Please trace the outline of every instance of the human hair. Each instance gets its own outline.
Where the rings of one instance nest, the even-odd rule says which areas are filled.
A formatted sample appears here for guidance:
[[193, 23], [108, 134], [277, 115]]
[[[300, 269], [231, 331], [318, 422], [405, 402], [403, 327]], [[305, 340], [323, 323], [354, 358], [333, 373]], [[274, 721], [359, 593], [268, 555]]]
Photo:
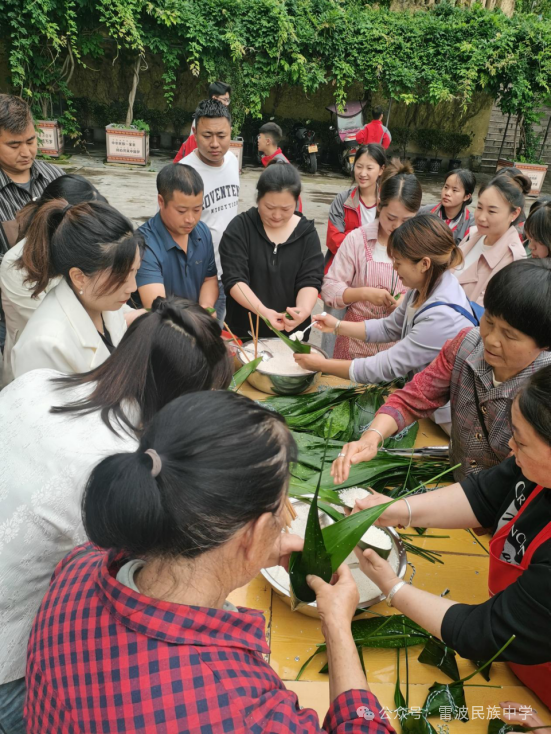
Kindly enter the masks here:
[[[28, 203], [15, 215], [19, 225], [19, 238], [26, 237], [27, 231], [37, 211], [47, 202], [57, 199], [63, 199], [72, 205], [87, 201], [97, 201], [108, 203], [106, 198], [102, 195], [92, 183], [82, 176], [75, 174], [66, 174], [55, 179], [48, 184], [37, 199]], [[34, 244], [27, 238], [24, 248], [30, 248]]]
[[419, 305], [425, 301], [433, 290], [443, 273], [450, 268], [455, 268], [463, 262], [463, 256], [455, 241], [450, 229], [440, 218], [431, 214], [423, 214], [408, 220], [391, 233], [388, 241], [387, 250], [389, 256], [393, 257], [397, 255], [416, 263], [426, 257], [430, 258], [431, 264], [425, 275], [425, 283], [418, 293], [415, 304]]
[[547, 195], [542, 195], [536, 199], [531, 205], [529, 210], [529, 214], [531, 214], [541, 207], [547, 205], [551, 202], [551, 196]]
[[551, 266], [546, 259], [524, 259], [509, 264], [493, 275], [489, 282], [484, 295], [484, 308], [489, 315], [503, 319], [515, 329], [532, 338], [540, 349], [547, 349], [551, 347]]
[[[142, 435], [137, 452], [113, 454], [98, 464], [92, 472], [85, 489], [82, 503], [84, 526], [90, 541], [103, 548], [124, 551], [133, 557], [193, 559], [226, 543], [239, 530], [265, 513], [275, 514], [281, 505], [289, 476], [289, 463], [297, 459], [296, 445], [282, 417], [248, 398], [230, 391], [207, 391], [181, 396], [167, 405], [155, 416]], [[160, 472], [153, 477], [153, 460], [146, 450], [154, 450], [160, 459]]]
[[[384, 149], [380, 144], [370, 143], [371, 144], [361, 145], [357, 150], [354, 159], [354, 166], [360, 157], [366, 155], [374, 159], [377, 164], [381, 167], [386, 166], [387, 162], [386, 154]], [[353, 166], [352, 171], [352, 181], [354, 184], [354, 168]]]
[[194, 115], [195, 125], [195, 129], [198, 130], [198, 125], [201, 118], [215, 119], [216, 118], [226, 118], [231, 128], [231, 115], [227, 106], [218, 100], [209, 98], [200, 102], [195, 111]]
[[382, 106], [378, 105], [379, 106], [375, 106], [372, 110], [372, 118], [376, 120], [380, 119], [383, 115], [384, 114], [384, 110]]
[[62, 275], [71, 286], [69, 273], [72, 268], [79, 268], [87, 277], [108, 269], [112, 272], [101, 290], [102, 295], [111, 293], [126, 280], [135, 260], [137, 247], [142, 253], [144, 246], [143, 235], [135, 231], [130, 221], [110, 205], [99, 201], [90, 201], [72, 205], [65, 199], [55, 199], [45, 203], [37, 210], [27, 231], [27, 239], [32, 242], [32, 247], [24, 248], [20, 261], [27, 272], [25, 283], [34, 284], [32, 296], [36, 297], [43, 292], [53, 277]]
[[530, 376], [521, 386], [516, 396], [518, 400], [518, 406], [523, 416], [545, 443], [551, 446], [551, 364], [541, 368]]
[[551, 196], [548, 201], [539, 203], [538, 207], [531, 207], [529, 216], [525, 222], [524, 231], [527, 237], [540, 243], [546, 247], [551, 252]]
[[[499, 172], [496, 176], [486, 183], [482, 184], [479, 190], [479, 196], [492, 187], [497, 189], [503, 198], [509, 204], [511, 212], [518, 208], [523, 209], [525, 204], [525, 196], [530, 192], [532, 184], [529, 178], [521, 173], [512, 175]], [[505, 169], [501, 171], [509, 171], [509, 169]]]
[[28, 104], [20, 97], [7, 94], [0, 94], [0, 133], [4, 130], [15, 135], [20, 135], [25, 132], [29, 125], [33, 123], [33, 118], [31, 110]]
[[222, 96], [227, 93], [227, 94], [231, 95], [231, 86], [221, 81], [215, 81], [209, 85], [208, 94], [211, 99], [215, 96]]
[[259, 132], [271, 138], [273, 144], [277, 146], [283, 137], [283, 133], [280, 126], [273, 122], [269, 122], [264, 124], [260, 127]]
[[472, 194], [474, 193], [476, 185], [476, 178], [473, 172], [467, 169], [455, 169], [450, 171], [446, 174], [445, 181], [447, 182], [450, 177], [454, 175], [457, 176], [465, 192], [465, 195], [469, 195], [469, 199], [462, 205], [465, 206], [472, 201]]
[[[105, 424], [115, 433], [117, 426], [137, 434], [141, 424], [146, 424], [168, 403], [181, 395], [195, 391], [227, 389], [232, 380], [232, 365], [218, 324], [205, 309], [194, 302], [178, 297], [165, 298], [156, 297], [151, 310], [133, 321], [117, 347], [107, 360], [93, 370], [86, 373], [66, 376], [54, 380], [60, 388], [88, 385], [94, 388], [86, 397], [65, 405], [52, 407], [52, 413], [71, 413], [76, 416], [99, 411]], [[125, 403], [139, 407], [138, 423], [123, 409]]]
[[398, 158], [392, 158], [391, 162], [387, 164], [381, 178], [378, 209], [378, 213], [393, 200], [397, 200], [409, 211], [417, 213], [420, 207], [422, 198], [422, 191], [421, 186], [418, 180], [413, 174], [413, 170], [411, 164], [407, 162], [402, 163]]
[[202, 178], [198, 172], [191, 166], [179, 163], [169, 163], [162, 168], [159, 172], [156, 179], [157, 191], [162, 197], [165, 204], [172, 200], [175, 191], [179, 191], [188, 196], [195, 196], [204, 192], [204, 186]]
[[301, 192], [301, 184], [300, 175], [293, 165], [287, 163], [280, 165], [272, 165], [267, 167], [260, 176], [257, 183], [257, 203], [268, 193], [288, 191], [294, 198], [297, 202]]

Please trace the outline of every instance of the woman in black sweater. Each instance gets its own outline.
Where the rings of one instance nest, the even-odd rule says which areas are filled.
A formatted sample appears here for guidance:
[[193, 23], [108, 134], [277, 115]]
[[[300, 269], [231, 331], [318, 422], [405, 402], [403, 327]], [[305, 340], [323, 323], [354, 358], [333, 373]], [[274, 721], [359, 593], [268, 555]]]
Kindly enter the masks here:
[[[489, 579], [489, 600], [477, 605], [461, 604], [400, 583], [390, 565], [373, 552], [365, 551], [361, 560], [362, 569], [391, 600], [393, 606], [436, 635], [465, 658], [479, 660], [490, 659], [515, 633], [516, 637], [499, 659], [508, 662], [513, 672], [550, 707], [551, 700], [551, 489], [551, 365], [539, 370], [522, 386], [513, 403], [511, 413], [512, 437], [510, 444], [513, 455], [497, 466], [468, 477], [462, 482], [396, 503], [382, 514], [377, 525], [449, 528], [491, 527]], [[356, 505], [362, 509], [389, 501], [385, 496], [376, 493]]]
[[[226, 229], [220, 244], [223, 286], [227, 297], [227, 322], [233, 332], [240, 338], [248, 338], [249, 320], [247, 312], [258, 313], [269, 321], [277, 330], [290, 332], [307, 326], [322, 284], [324, 262], [319, 238], [313, 222], [295, 211], [301, 188], [300, 176], [291, 164], [271, 164], [262, 174], [257, 184], [257, 206], [235, 217]], [[262, 321], [259, 335], [266, 337], [274, 335]]]

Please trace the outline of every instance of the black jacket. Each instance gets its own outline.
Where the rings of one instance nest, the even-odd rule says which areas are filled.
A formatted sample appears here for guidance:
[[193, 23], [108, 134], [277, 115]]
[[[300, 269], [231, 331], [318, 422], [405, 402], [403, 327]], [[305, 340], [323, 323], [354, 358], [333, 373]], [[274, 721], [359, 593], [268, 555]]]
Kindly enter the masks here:
[[[248, 340], [249, 321], [247, 311], [230, 296], [230, 291], [237, 282], [246, 282], [266, 307], [282, 312], [296, 304], [296, 298], [299, 290], [306, 287], [314, 287], [320, 292], [323, 278], [324, 261], [319, 238], [313, 222], [299, 213], [300, 221], [294, 231], [286, 242], [276, 246], [268, 239], [256, 206], [232, 219], [225, 232], [220, 243], [220, 255], [222, 270], [222, 280], [227, 299], [226, 321], [234, 333], [240, 338]], [[266, 337], [274, 336], [261, 320], [260, 335]], [[309, 317], [299, 328], [303, 329], [311, 322]]]

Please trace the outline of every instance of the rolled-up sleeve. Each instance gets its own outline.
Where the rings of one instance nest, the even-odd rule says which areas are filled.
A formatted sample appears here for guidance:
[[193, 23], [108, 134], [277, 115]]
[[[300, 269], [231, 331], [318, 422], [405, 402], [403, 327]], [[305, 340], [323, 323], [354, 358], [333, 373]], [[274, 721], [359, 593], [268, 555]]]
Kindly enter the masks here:
[[324, 260], [321, 249], [321, 245], [317, 231], [314, 230], [307, 235], [305, 243], [302, 261], [295, 279], [295, 289], [297, 293], [300, 289], [308, 287], [315, 288], [319, 292], [322, 286], [324, 265]]

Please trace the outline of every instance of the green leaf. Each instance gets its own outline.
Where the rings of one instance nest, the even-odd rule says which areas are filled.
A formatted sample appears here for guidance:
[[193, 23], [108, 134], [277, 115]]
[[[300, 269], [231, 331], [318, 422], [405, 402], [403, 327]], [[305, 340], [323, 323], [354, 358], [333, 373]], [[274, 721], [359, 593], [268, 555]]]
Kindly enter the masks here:
[[[490, 682], [490, 677], [491, 665], [487, 667], [486, 667], [479, 671], [480, 675], [488, 682]], [[472, 662], [479, 670], [483, 663], [481, 660], [476, 660], [478, 661], [473, 660]]]
[[236, 391], [247, 378], [257, 369], [258, 365], [262, 362], [262, 358], [260, 356], [239, 368], [234, 374], [232, 380], [231, 386], [231, 390]]
[[450, 719], [458, 719], [466, 723], [469, 720], [465, 697], [463, 682], [457, 682], [450, 684], [442, 684], [435, 682], [430, 688], [423, 709], [427, 717], [436, 716], [441, 716], [441, 707], [449, 708], [450, 715]]
[[523, 726], [519, 724], [510, 724], [505, 722], [499, 718], [491, 718], [488, 724], [488, 730], [487, 732], [491, 735], [503, 734], [511, 732], [529, 732], [530, 730]]
[[307, 354], [311, 353], [311, 346], [307, 344], [291, 339], [271, 325], [271, 323], [265, 317], [261, 317], [265, 323], [267, 327], [277, 335], [293, 352]]
[[400, 686], [400, 656], [401, 650], [399, 647], [396, 651], [396, 673], [397, 671], [396, 680], [394, 698], [395, 707], [399, 710], [407, 708], [406, 701], [401, 691]]
[[458, 669], [455, 652], [442, 642], [432, 636], [426, 643], [426, 644], [418, 658], [418, 662], [434, 666], [440, 670], [453, 681], [457, 681], [460, 675]]
[[422, 713], [418, 712], [412, 713], [410, 710], [407, 715], [401, 719], [400, 723], [403, 734], [404, 733], [415, 735], [420, 734], [429, 734], [436, 733], [436, 731], [432, 725]]

